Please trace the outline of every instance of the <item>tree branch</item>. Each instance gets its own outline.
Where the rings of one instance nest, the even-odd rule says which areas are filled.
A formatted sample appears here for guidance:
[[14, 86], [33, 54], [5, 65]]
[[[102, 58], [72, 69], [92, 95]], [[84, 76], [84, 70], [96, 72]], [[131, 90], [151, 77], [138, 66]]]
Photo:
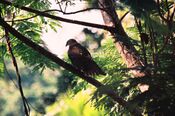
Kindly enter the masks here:
[[[0, 17], [0, 25], [21, 41], [34, 50], [43, 55], [57, 64], [61, 66], [67, 70], [68, 70], [76, 75], [80, 77], [89, 83], [93, 85], [98, 88], [99, 88], [103, 86], [106, 86], [104, 85], [95, 79], [86, 75], [82, 72], [79, 70], [75, 68], [71, 65], [65, 62], [59, 58], [57, 56], [46, 50], [42, 47], [38, 45], [26, 37], [21, 34], [16, 30], [13, 28], [8, 24]], [[129, 108], [128, 102], [123, 99], [119, 96], [118, 95], [115, 91], [110, 88], [106, 88], [106, 90], [104, 94], [106, 94], [110, 97], [115, 101], [118, 102], [118, 103], [129, 111], [135, 116], [142, 116], [139, 110], [135, 108]]]
[[31, 115], [30, 114], [30, 108], [26, 99], [24, 95], [24, 94], [21, 82], [21, 77], [19, 71], [19, 70], [16, 59], [14, 55], [12, 50], [10, 41], [9, 34], [6, 28], [5, 30], [5, 35], [8, 48], [9, 51], [11, 55], [13, 64], [15, 68], [16, 74], [18, 81], [18, 87], [20, 94], [22, 98], [24, 108], [25, 114], [27, 116]]
[[105, 9], [101, 8], [88, 8], [84, 9], [76, 11], [70, 12], [66, 12], [62, 10], [59, 10], [57, 9], [53, 11], [57, 11], [63, 13], [65, 15], [67, 15], [79, 13], [92, 10], [101, 10], [105, 11]]
[[[46, 13], [47, 12], [52, 12], [56, 11], [64, 14], [65, 15], [75, 14], [78, 13], [92, 10], [98, 10], [96, 9], [100, 10], [104, 10], [105, 11], [104, 9], [100, 8], [89, 8], [85, 9], [72, 12], [65, 12], [61, 10], [56, 9], [52, 9], [44, 11], [42, 11]], [[35, 15], [27, 18], [12, 20], [15, 21], [22, 21], [31, 19], [36, 17], [39, 15]], [[11, 21], [5, 21], [8, 22], [13, 22]]]
[[168, 22], [168, 19], [167, 19], [162, 15], [160, 6], [160, 2], [161, 1], [157, 0], [157, 6], [158, 12], [160, 17], [163, 21]]
[[27, 20], [37, 17], [39, 15], [35, 15], [27, 18], [23, 18], [14, 20], [9, 20], [5, 22], [14, 22]]
[[1, 5], [2, 4], [9, 5], [13, 5], [13, 6], [22, 10], [28, 11], [29, 12], [34, 13], [38, 15], [42, 16], [56, 20], [57, 20], [69, 23], [81, 25], [86, 26], [97, 28], [106, 30], [112, 32], [116, 29], [110, 26], [108, 26], [97, 24], [86, 22], [74, 20], [64, 18], [57, 16], [52, 15], [44, 12], [43, 11], [39, 11], [34, 9], [22, 6], [14, 4], [10, 2], [2, 0], [0, 0]]
[[173, 19], [175, 12], [175, 4], [174, 2], [174, 7], [172, 13], [170, 17], [170, 21], [173, 21]]

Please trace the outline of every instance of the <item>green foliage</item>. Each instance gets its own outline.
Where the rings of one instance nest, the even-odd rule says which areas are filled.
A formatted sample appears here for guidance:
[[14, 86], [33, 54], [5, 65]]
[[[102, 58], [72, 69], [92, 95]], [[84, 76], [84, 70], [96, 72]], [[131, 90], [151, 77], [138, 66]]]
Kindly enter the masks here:
[[[142, 110], [145, 115], [152, 116], [163, 115], [173, 116], [175, 109], [175, 97], [174, 90], [175, 92], [174, 70], [175, 64], [174, 60], [175, 56], [175, 40], [174, 34], [175, 26], [174, 19], [170, 20], [174, 1], [170, 0], [167, 2], [166, 0], [162, 0], [160, 4], [160, 12], [157, 11], [157, 3], [153, 0], [120, 0], [121, 3], [127, 6], [137, 20], [140, 20], [140, 25], [135, 25], [127, 29], [127, 32], [130, 37], [124, 39], [130, 39], [135, 46], [140, 56], [143, 60], [145, 64], [141, 71], [149, 72], [149, 75], [139, 78], [127, 78], [130, 77], [129, 69], [127, 69], [116, 50], [112, 39], [102, 40], [104, 35], [99, 35], [88, 30], [85, 30], [87, 35], [86, 37], [89, 42], [85, 41], [85, 45], [90, 48], [92, 38], [96, 38], [95, 39], [100, 48], [96, 49], [92, 55], [97, 63], [107, 74], [106, 76], [97, 76], [93, 77], [106, 85], [95, 90], [88, 83], [65, 70], [61, 70], [61, 75], [58, 76], [57, 83], [57, 89], [53, 88], [49, 91], [44, 91], [37, 93], [42, 99], [41, 101], [37, 100], [40, 99], [31, 97], [37, 92], [30, 92], [27, 94], [30, 94], [28, 98], [32, 103], [37, 103], [36, 107], [39, 108], [41, 113], [54, 112], [57, 115], [62, 115], [66, 116], [73, 115], [105, 115], [102, 113], [91, 113], [91, 111], [85, 108], [84, 102], [88, 99], [93, 103], [92, 105], [99, 110], [104, 110], [107, 115], [117, 116], [126, 115], [126, 116], [131, 115], [122, 107], [107, 96], [102, 94], [106, 91], [106, 88], [110, 88], [114, 90], [123, 98], [128, 102], [128, 108], [137, 108]], [[36, 43], [45, 46], [41, 39], [42, 32], [48, 30], [48, 27], [55, 31], [60, 27], [59, 22], [39, 16], [33, 17], [35, 14], [22, 11], [12, 6], [0, 5], [1, 15], [5, 20], [8, 20], [11, 25], [21, 33]], [[14, 54], [18, 58], [35, 71], [39, 70], [43, 73], [45, 68], [55, 69], [59, 67], [54, 63], [25, 45], [16, 38], [10, 35], [11, 42]], [[83, 90], [87, 90], [90, 88], [95, 92], [89, 96], [92, 98], [82, 98], [87, 95], [80, 95], [72, 101], [64, 99], [70, 107], [64, 109], [60, 105], [62, 101], [57, 102], [57, 97], [61, 99], [61, 95], [71, 89], [74, 97], [79, 94]], [[33, 0], [17, 0], [13, 3], [22, 6], [27, 6], [31, 8], [44, 11], [49, 9], [51, 4], [46, 0], [33, 1]], [[0, 41], [0, 74], [3, 74], [4, 70], [4, 59], [9, 57], [2, 38]], [[0, 97], [0, 104], [4, 104], [5, 107], [0, 107], [0, 111], [5, 110], [6, 113], [0, 115], [17, 115], [17, 113], [8, 112], [9, 110], [6, 106], [10, 106], [6, 99]], [[34, 80], [30, 80], [33, 74], [31, 74], [29, 79], [24, 78], [24, 87], [32, 86], [33, 89], [38, 89], [36, 85], [31, 85]], [[145, 84], [149, 85], [149, 90], [142, 93], [137, 88], [139, 84]], [[97, 7], [97, 0], [88, 0], [89, 6], [92, 7]], [[40, 79], [41, 83], [37, 85], [44, 87], [52, 86], [44, 80]], [[143, 39], [140, 35], [144, 33], [148, 39], [148, 43], [144, 43]], [[1, 27], [0, 32], [0, 36], [4, 37], [4, 31]], [[53, 104], [54, 103], [50, 110], [45, 110], [46, 106]], [[19, 103], [18, 98], [15, 98], [14, 101], [9, 101], [15, 103]], [[58, 107], [63, 110], [62, 112], [58, 111], [53, 111]], [[5, 82], [0, 80], [0, 85], [4, 85], [7, 86]], [[5, 95], [9, 100], [14, 95]], [[75, 4], [71, 1], [64, 0], [60, 1]], [[19, 19], [24, 19], [26, 20], [19, 21]], [[166, 19], [162, 19], [161, 15]], [[13, 19], [15, 23], [11, 23]], [[141, 28], [138, 32], [138, 27]], [[21, 75], [25, 77], [27, 75]], [[30, 91], [27, 88], [26, 91]], [[55, 90], [53, 93], [52, 89]]]
[[71, 116], [69, 115], [74, 116], [103, 116], [104, 114], [104, 110], [102, 109], [103, 110], [99, 110], [93, 109], [95, 108], [91, 106], [91, 102], [88, 101], [89, 97], [90, 99], [89, 92], [90, 91], [92, 90], [85, 90], [87, 91], [82, 91], [78, 93], [73, 97], [72, 96], [71, 98], [69, 94], [59, 96], [58, 101], [54, 104], [51, 106], [47, 108], [47, 115], [51, 114], [57, 116]]
[[[143, 67], [143, 71], [146, 71], [150, 73], [150, 75], [142, 77], [143, 78], [137, 78], [129, 79], [128, 81], [128, 85], [122, 91], [126, 89], [130, 94], [132, 89], [133, 91], [138, 85], [139, 84], [145, 84], [149, 85], [149, 90], [143, 93], [140, 92], [136, 90], [131, 96], [127, 95], [130, 104], [134, 104], [135, 106], [139, 107], [144, 110], [145, 115], [152, 116], [163, 115], [173, 116], [174, 114], [174, 97], [175, 97], [172, 91], [174, 91], [175, 86], [174, 75], [174, 65], [175, 67], [174, 60], [174, 38], [173, 34], [174, 26], [169, 26], [168, 22], [174, 25], [174, 21], [172, 21], [164, 22], [162, 18], [160, 18], [160, 14], [156, 12], [149, 14], [143, 16], [138, 19], [141, 20], [141, 33], [144, 33], [148, 35], [148, 44], [141, 44], [142, 40], [141, 40], [139, 32], [137, 31], [137, 27], [133, 27], [128, 30], [131, 34], [132, 38], [136, 38], [139, 42], [138, 41], [139, 46], [137, 46], [140, 55], [144, 60], [146, 64], [144, 68]], [[160, 4], [161, 13], [167, 18], [165, 15], [167, 14], [168, 10], [172, 9], [172, 2], [170, 1], [169, 0], [167, 4], [166, 1], [162, 1]], [[131, 11], [132, 9], [132, 4], [131, 6]]]
[[48, 0], [41, 0], [37, 1], [29, 0], [15, 0], [14, 3], [15, 4], [23, 6], [27, 6], [32, 8], [40, 10], [44, 10], [45, 8], [45, 10], [50, 8], [51, 4]]
[[0, 78], [4, 72], [4, 65], [2, 61], [3, 61], [1, 58], [0, 67]]
[[[43, 75], [40, 75], [38, 71], [32, 72], [29, 67], [24, 66], [24, 64], [19, 61], [18, 62], [19, 68], [22, 79], [22, 84], [25, 96], [30, 104], [31, 112], [37, 114], [44, 114], [45, 110], [46, 107], [54, 102], [56, 91], [57, 93], [57, 78], [54, 77], [59, 75], [57, 73], [47, 69], [43, 72]], [[24, 115], [21, 98], [18, 90], [14, 84], [15, 83], [17, 82], [15, 73], [13, 67], [13, 66], [10, 61], [6, 59], [6, 66], [8, 71], [8, 75], [6, 71], [5, 70], [5, 74], [4, 78], [0, 78], [0, 88], [2, 88], [0, 99], [0, 104], [4, 107], [0, 107], [1, 113], [0, 111], [0, 115], [4, 116], [11, 115], [20, 115], [20, 116]], [[47, 74], [52, 74], [55, 76], [49, 75]]]
[[0, 77], [2, 77], [4, 73], [4, 53], [6, 49], [5, 48], [5, 44], [4, 46], [1, 42], [0, 44]]
[[25, 36], [32, 39], [33, 40], [38, 43], [39, 42], [41, 41], [40, 37], [42, 33], [41, 27], [37, 24], [39, 23], [28, 21], [22, 21], [24, 22], [17, 23], [15, 26], [17, 30], [23, 34], [25, 35], [23, 36]]
[[[90, 29], [84, 28], [86, 29], [83, 29], [84, 34], [85, 32], [86, 37], [86, 41], [82, 42], [82, 45], [87, 48], [91, 49], [89, 50], [94, 50], [100, 47], [101, 47], [101, 42], [104, 38], [104, 34], [102, 34], [104, 33], [100, 34], [96, 32], [92, 32]], [[92, 44], [93, 47], [91, 47]]]
[[89, 7], [96, 8], [98, 7], [98, 0], [87, 0], [88, 4]]
[[106, 114], [117, 116], [124, 114], [124, 111], [127, 115], [128, 114], [125, 109], [122, 108], [119, 104], [115, 103], [112, 99], [105, 95], [102, 95], [102, 93], [104, 93], [106, 89], [106, 88], [110, 88], [116, 91], [121, 96], [125, 96], [122, 94], [126, 93], [121, 90], [126, 86], [127, 83], [124, 83], [128, 76], [130, 76], [125, 73], [125, 66], [123, 62], [120, 57], [119, 53], [117, 52], [112, 40], [108, 38], [108, 40], [105, 40], [103, 44], [98, 53], [96, 53], [96, 57], [95, 58], [98, 63], [99, 64], [100, 64], [103, 69], [108, 75], [104, 77], [101, 77], [100, 75], [99, 79], [102, 80], [103, 83], [105, 83], [105, 87], [100, 88], [96, 91], [91, 99], [97, 109], [102, 109], [104, 108], [106, 112]]
[[[13, 52], [17, 60], [20, 59], [28, 67], [22, 68], [21, 63], [18, 62], [20, 72], [22, 79], [22, 85], [27, 99], [32, 106], [32, 110], [37, 110], [36, 112], [44, 113], [46, 105], [50, 104], [54, 102], [55, 95], [57, 91], [56, 86], [56, 80], [51, 77], [46, 81], [43, 76], [37, 74], [38, 71], [43, 72], [49, 68], [53, 70], [59, 67], [50, 60], [28, 47], [12, 35], [10, 35], [10, 40]], [[47, 31], [49, 27], [56, 32], [56, 28], [61, 26], [58, 21], [57, 21], [46, 18], [40, 16], [36, 16], [32, 13], [26, 12], [12, 6], [8, 6], [0, 4], [0, 10], [1, 8], [0, 14], [6, 21], [22, 34], [38, 44], [45, 47], [44, 43], [41, 39], [43, 31]], [[11, 61], [11, 57], [6, 49], [7, 47], [5, 41], [4, 34], [4, 30], [1, 26], [0, 31], [0, 77], [5, 77], [0, 80], [1, 86], [5, 92], [3, 94], [0, 98], [0, 104], [3, 104], [3, 108], [0, 108], [1, 112], [0, 115], [23, 115], [24, 113], [22, 107], [22, 103], [18, 93], [18, 89], [14, 87], [14, 83], [16, 83], [15, 74], [12, 70], [13, 70], [13, 64], [6, 63], [7, 70], [4, 71], [4, 58], [7, 63], [7, 57], [9, 62], [10, 59]], [[51, 4], [48, 0], [41, 0], [37, 1], [29, 0], [15, 0], [14, 4], [21, 6], [26, 6], [35, 9], [39, 10], [44, 11], [49, 9]], [[49, 96], [53, 95], [52, 97], [53, 99], [47, 97], [47, 93]], [[19, 104], [16, 106], [14, 105]]]
[[18, 45], [14, 47], [14, 51], [16, 55], [17, 56], [26, 64], [32, 67], [33, 67], [33, 71], [37, 71], [37, 70], [41, 69], [41, 73], [45, 68], [49, 68], [55, 70], [53, 69], [58, 68], [58, 66], [50, 60], [47, 58], [38, 53], [30, 48], [29, 49], [26, 45], [22, 44], [19, 44], [21, 45]]
[[[106, 76], [95, 76], [96, 80], [97, 79], [106, 85], [104, 88], [100, 88], [94, 92], [94, 93], [92, 96], [91, 101], [93, 104], [93, 106], [99, 110], [105, 109], [106, 114], [113, 115], [117, 115], [117, 116], [123, 113], [125, 110], [117, 104], [110, 98], [107, 96], [101, 94], [104, 93], [106, 87], [107, 88], [111, 88], [122, 95], [122, 88], [126, 86], [124, 85], [127, 84], [120, 83], [125, 80], [127, 75], [123, 72], [125, 72], [125, 70], [121, 70], [125, 67], [123, 62], [120, 57], [120, 56], [116, 50], [112, 39], [106, 39], [102, 44], [102, 46], [94, 53], [92, 53], [92, 55], [94, 59], [99, 65], [107, 74]], [[88, 83], [80, 79], [76, 78], [74, 78], [73, 83], [75, 83], [75, 86], [73, 86], [73, 96], [82, 90], [85, 90], [92, 87], [88, 84]], [[121, 111], [122, 113], [120, 113]]]
[[125, 4], [125, 5], [129, 6], [129, 7], [131, 10], [134, 16], [141, 17], [141, 16], [147, 14], [145, 13], [150, 13], [156, 10], [156, 2], [153, 0], [121, 0], [120, 2]]
[[62, 70], [61, 73], [62, 74], [58, 77], [57, 84], [58, 89], [57, 94], [65, 93], [67, 90], [75, 86], [76, 82], [75, 76], [71, 73], [65, 70]]
[[[20, 32], [20, 33], [29, 38], [33, 41], [41, 45], [41, 46], [45, 46], [43, 41], [41, 39], [42, 32], [45, 30], [47, 31], [47, 28], [50, 27], [55, 31], [56, 31], [56, 27], [60, 26], [58, 21], [53, 20], [38, 16], [36, 17], [31, 18], [31, 19], [28, 17], [35, 16], [32, 13], [26, 12], [23, 11], [13, 7], [14, 6], [0, 6], [2, 9], [1, 13], [3, 17], [8, 18], [6, 19], [10, 21], [14, 20], [14, 23], [9, 22], [11, 23], [9, 24], [13, 24], [13, 27]], [[30, 66], [34, 68], [33, 69], [34, 71], [41, 70], [41, 72], [48, 67], [49, 68], [54, 69], [59, 67], [54, 63], [45, 57], [41, 55], [25, 45], [17, 39], [11, 35], [10, 37], [13, 51], [16, 57], [19, 57], [25, 64]], [[45, 0], [36, 1], [30, 0], [25, 0], [23, 1], [19, 0], [15, 0], [15, 2], [14, 4], [31, 7], [31, 8], [39, 10], [47, 10], [49, 9], [51, 4], [49, 1]], [[1, 37], [3, 37], [3, 30], [0, 30], [1, 34], [2, 33]], [[1, 69], [2, 71], [2, 63], [0, 63]], [[29, 18], [28, 20], [21, 20], [28, 18]], [[16, 13], [15, 14], [15, 15], [12, 14]], [[22, 21], [17, 21], [20, 20]], [[8, 16], [9, 14], [9, 18]]]
[[175, 84], [174, 78], [172, 75], [164, 74], [159, 74], [149, 77], [144, 77], [136, 79], [130, 79], [131, 82], [129, 88], [132, 88], [136, 86], [140, 83], [149, 84], [149, 91], [143, 93], [139, 93], [133, 97], [133, 98], [130, 102], [132, 105], [133, 103], [145, 108], [146, 109], [145, 113], [151, 115], [167, 115], [172, 116], [173, 113], [174, 115], [174, 103], [175, 105], [174, 98], [175, 97], [174, 93], [171, 92], [175, 90], [174, 84]]

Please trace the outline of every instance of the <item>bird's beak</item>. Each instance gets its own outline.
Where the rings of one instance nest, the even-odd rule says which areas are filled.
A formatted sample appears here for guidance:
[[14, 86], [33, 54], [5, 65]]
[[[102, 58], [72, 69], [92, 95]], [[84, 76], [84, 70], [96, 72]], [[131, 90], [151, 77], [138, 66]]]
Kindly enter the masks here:
[[68, 46], [68, 42], [67, 41], [66, 46]]

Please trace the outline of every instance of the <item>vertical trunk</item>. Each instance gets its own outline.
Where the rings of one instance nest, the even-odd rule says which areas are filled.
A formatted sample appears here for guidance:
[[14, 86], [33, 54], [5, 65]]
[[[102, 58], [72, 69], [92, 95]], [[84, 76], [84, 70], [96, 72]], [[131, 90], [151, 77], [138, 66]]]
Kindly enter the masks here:
[[[134, 47], [128, 37], [128, 36], [123, 28], [121, 23], [115, 10], [115, 1], [113, 0], [98, 0], [100, 9], [101, 8], [105, 8], [106, 11], [101, 11], [102, 15], [102, 16], [104, 20], [105, 25], [110, 26], [112, 26], [116, 28], [117, 29], [113, 32], [111, 32], [111, 33], [115, 40], [115, 44], [116, 48], [120, 54], [122, 58], [127, 66], [127, 68], [132, 68], [136, 70], [129, 71], [132, 73], [134, 77], [140, 77], [145, 75], [147, 73], [143, 72], [139, 72], [141, 71], [139, 69], [143, 66], [144, 66], [143, 62], [137, 53], [136, 49]], [[146, 88], [142, 86], [143, 87], [139, 87], [141, 91], [146, 91], [144, 90], [149, 88], [147, 86]]]
[[[99, 0], [99, 6], [106, 9], [106, 11], [101, 11], [105, 24], [105, 25], [110, 26], [112, 26], [116, 28], [116, 31], [110, 34], [114, 35], [113, 36], [115, 40], [115, 45], [117, 49], [128, 68], [138, 68], [144, 65], [142, 61], [138, 55], [137, 54], [136, 50], [130, 41], [127, 34], [126, 33], [124, 29], [121, 24], [117, 14], [115, 10], [115, 4], [113, 0]], [[144, 73], [139, 71], [140, 70], [133, 70], [132, 72], [135, 77], [138, 77], [146, 75]]]

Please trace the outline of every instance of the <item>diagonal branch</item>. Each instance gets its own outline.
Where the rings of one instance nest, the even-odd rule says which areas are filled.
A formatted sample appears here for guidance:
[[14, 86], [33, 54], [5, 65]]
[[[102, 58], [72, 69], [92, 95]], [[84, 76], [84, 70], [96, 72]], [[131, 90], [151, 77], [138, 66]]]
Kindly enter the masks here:
[[170, 21], [173, 21], [173, 19], [175, 12], [175, 3], [174, 6], [173, 11], [170, 18]]
[[161, 1], [157, 0], [157, 7], [159, 15], [162, 20], [166, 22], [169, 20], [167, 19], [162, 15], [160, 6], [160, 2]]
[[15, 68], [18, 81], [18, 88], [22, 98], [24, 108], [25, 114], [27, 116], [31, 115], [30, 114], [30, 108], [26, 99], [24, 95], [21, 83], [21, 78], [18, 67], [17, 62], [12, 50], [10, 41], [9, 34], [6, 28], [5, 30], [5, 35], [7, 43], [8, 49], [10, 53], [12, 58], [13, 64]]
[[116, 29], [110, 26], [108, 26], [97, 24], [87, 22], [75, 20], [68, 19], [57, 16], [52, 15], [45, 12], [36, 10], [31, 8], [26, 7], [14, 4], [10, 2], [2, 0], [0, 0], [0, 2], [1, 4], [10, 5], [12, 6], [13, 4], [13, 6], [22, 10], [24, 10], [35, 14], [38, 15], [42, 16], [56, 20], [58, 20], [64, 22], [75, 24], [86, 26], [97, 28], [106, 30], [111, 32], [112, 30], [112, 32]]
[[[89, 83], [93, 85], [98, 88], [105, 86], [101, 83], [95, 79], [86, 75], [82, 72], [79, 70], [75, 68], [71, 65], [65, 62], [59, 58], [57, 56], [46, 50], [42, 47], [32, 41], [18, 32], [18, 31], [13, 28], [8, 24], [0, 17], [0, 26], [2, 26], [4, 28], [17, 38], [28, 46], [30, 47], [34, 50], [43, 55], [57, 64], [61, 66], [67, 70], [71, 72], [80, 77]], [[105, 94], [112, 98], [113, 100], [117, 102], [126, 109], [132, 114], [135, 116], [142, 116], [142, 115], [138, 109], [134, 108], [129, 108], [128, 103], [127, 101], [126, 101], [118, 95], [115, 91], [110, 88], [108, 88], [104, 87], [106, 88], [106, 91], [103, 93]]]

